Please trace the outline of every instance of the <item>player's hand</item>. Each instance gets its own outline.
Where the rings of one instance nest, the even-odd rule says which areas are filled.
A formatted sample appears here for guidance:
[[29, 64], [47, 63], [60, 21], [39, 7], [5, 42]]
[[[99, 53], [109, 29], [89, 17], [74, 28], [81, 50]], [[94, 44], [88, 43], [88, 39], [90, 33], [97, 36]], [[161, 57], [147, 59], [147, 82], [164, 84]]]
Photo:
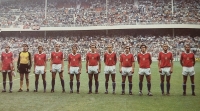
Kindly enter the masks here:
[[99, 68], [98, 71], [99, 74], [101, 72]]
[[68, 69], [68, 74], [70, 74], [70, 71]]
[[35, 75], [35, 70], [33, 72]]
[[132, 75], [134, 73], [134, 69], [132, 69], [131, 71]]
[[16, 70], [14, 69], [16, 68], [12, 68], [12, 71]]
[[50, 72], [52, 72], [52, 69], [50, 67]]
[[159, 69], [159, 73], [162, 73], [162, 71], [163, 70]]
[[0, 69], [0, 73], [2, 70], [3, 69]]
[[79, 68], [78, 73], [81, 74], [81, 70]]
[[122, 72], [121, 68], [119, 72], [122, 73]]
[[88, 70], [86, 68], [86, 73], [88, 73]]
[[46, 73], [46, 69], [44, 69], [44, 73]]
[[171, 70], [170, 68], [170, 74], [174, 73], [173, 72], [172, 68]]

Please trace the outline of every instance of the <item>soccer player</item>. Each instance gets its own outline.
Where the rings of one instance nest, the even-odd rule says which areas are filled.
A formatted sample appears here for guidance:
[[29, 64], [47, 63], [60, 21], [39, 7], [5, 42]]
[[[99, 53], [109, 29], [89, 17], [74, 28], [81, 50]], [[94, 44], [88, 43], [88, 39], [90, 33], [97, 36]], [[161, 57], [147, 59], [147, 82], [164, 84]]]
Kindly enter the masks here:
[[117, 57], [115, 52], [112, 51], [113, 47], [110, 43], [107, 47], [107, 52], [105, 52], [104, 57], [105, 69], [104, 67], [105, 78], [106, 82], [105, 80], [105, 90], [106, 88], [105, 94], [108, 94], [108, 85], [109, 77], [111, 74], [112, 79], [113, 93], [114, 95], [115, 93], [115, 89], [116, 85], [115, 80], [116, 68], [115, 66], [117, 62]]
[[73, 93], [73, 81], [74, 75], [76, 75], [77, 85], [77, 93], [79, 94], [80, 81], [81, 67], [82, 69], [81, 60], [81, 54], [77, 53], [78, 47], [79, 46], [73, 45], [72, 48], [72, 53], [68, 55], [68, 73], [70, 76], [70, 93]]
[[2, 52], [1, 57], [1, 64], [0, 71], [2, 72], [3, 80], [3, 88], [2, 92], [6, 92], [6, 81], [7, 73], [9, 78], [9, 83], [10, 87], [9, 92], [12, 93], [12, 84], [13, 84], [12, 80], [12, 76], [11, 72], [14, 71], [14, 67], [12, 66], [14, 66], [13, 61], [13, 54], [14, 53], [10, 52], [10, 46], [6, 45], [5, 48], [5, 52]]
[[166, 80], [167, 84], [166, 85], [167, 91], [166, 95], [170, 95], [170, 81], [171, 75], [173, 71], [173, 55], [172, 53], [168, 51], [168, 46], [167, 44], [163, 44], [162, 49], [163, 47], [163, 51], [161, 52], [159, 52], [158, 57], [158, 66], [160, 75], [160, 79], [161, 81], [160, 86], [162, 93], [162, 95], [165, 95], [164, 90], [164, 84], [165, 74], [166, 76]]
[[101, 67], [100, 54], [96, 52], [96, 46], [95, 44], [91, 44], [90, 46], [91, 52], [88, 52], [86, 55], [86, 73], [88, 73], [89, 83], [88, 82], [89, 87], [89, 91], [88, 94], [91, 94], [92, 92], [92, 80], [94, 74], [95, 84], [95, 94], [98, 94], [99, 81], [98, 80], [98, 74], [100, 73], [101, 69]]
[[194, 52], [193, 54], [190, 50], [190, 46], [191, 45], [187, 44], [185, 46], [185, 52], [184, 52], [181, 54], [180, 63], [183, 68], [182, 75], [183, 73], [183, 94], [185, 97], [186, 93], [186, 86], [187, 78], [188, 74], [190, 76], [191, 84], [192, 91], [192, 95], [195, 96], [194, 88], [195, 90], [194, 77], [195, 73], [194, 69], [195, 61], [195, 57]]
[[18, 72], [20, 73], [20, 90], [19, 88], [18, 92], [22, 92], [23, 90], [22, 91], [23, 82], [24, 74], [26, 79], [27, 91], [25, 92], [29, 92], [29, 75], [32, 64], [30, 51], [29, 53], [28, 50], [28, 46], [27, 44], [23, 44], [22, 47], [23, 47], [23, 51], [19, 53], [19, 55], [17, 63]]
[[143, 81], [144, 75], [146, 76], [147, 84], [148, 94], [146, 95], [151, 96], [152, 96], [151, 89], [151, 75], [150, 66], [152, 62], [151, 56], [150, 53], [147, 52], [146, 49], [147, 51], [147, 46], [143, 44], [143, 45], [140, 46], [141, 51], [142, 52], [138, 53], [137, 58], [139, 66], [139, 73], [138, 71], [139, 75], [139, 88], [140, 92], [139, 90], [139, 95], [143, 95], [142, 90], [143, 85]]
[[122, 95], [126, 94], [125, 93], [125, 86], [126, 76], [128, 76], [129, 86], [129, 95], [132, 95], [132, 76], [134, 72], [135, 62], [134, 63], [134, 58], [133, 54], [130, 53], [130, 48], [129, 46], [125, 46], [125, 52], [120, 55], [119, 71], [121, 73], [122, 77]]
[[39, 76], [41, 73], [42, 77], [44, 89], [44, 92], [46, 92], [46, 55], [47, 54], [43, 53], [43, 48], [44, 47], [40, 46], [38, 48], [38, 54], [37, 52], [34, 56], [34, 66], [35, 80], [35, 88], [34, 92], [37, 92], [38, 90], [38, 84]]
[[63, 70], [64, 72], [64, 57], [63, 52], [60, 51], [60, 46], [61, 45], [57, 44], [55, 46], [55, 51], [51, 52], [51, 56], [50, 67], [50, 71], [52, 74], [52, 87], [51, 92], [54, 92], [55, 80], [57, 71], [59, 74], [62, 87], [62, 91], [63, 93], [65, 92], [64, 83]]

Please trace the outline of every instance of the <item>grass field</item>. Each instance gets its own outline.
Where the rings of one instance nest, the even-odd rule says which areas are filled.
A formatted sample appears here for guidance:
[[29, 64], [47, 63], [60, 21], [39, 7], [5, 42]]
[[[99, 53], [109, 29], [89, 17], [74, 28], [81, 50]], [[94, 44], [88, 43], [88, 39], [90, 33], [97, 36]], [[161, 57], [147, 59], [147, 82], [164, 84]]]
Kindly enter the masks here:
[[[146, 96], [147, 92], [146, 81], [143, 82], [143, 96], [138, 96], [138, 63], [136, 66], [135, 73], [133, 77], [133, 95], [128, 95], [128, 81], [126, 81], [126, 94], [121, 96], [121, 77], [119, 73], [117, 73], [116, 78], [116, 95], [111, 94], [112, 90], [111, 81], [109, 81], [109, 94], [104, 94], [105, 89], [104, 84], [105, 78], [104, 80], [103, 67], [99, 77], [99, 84], [100, 82], [99, 90], [99, 94], [87, 94], [88, 90], [88, 77], [85, 71], [85, 62], [83, 62], [83, 66], [82, 70], [81, 79], [80, 94], [75, 93], [71, 94], [69, 92], [69, 75], [65, 69], [64, 73], [66, 93], [62, 93], [62, 89], [60, 83], [59, 77], [57, 74], [56, 81], [55, 92], [50, 94], [51, 84], [51, 75], [48, 70], [47, 77], [47, 92], [43, 94], [43, 86], [42, 81], [40, 76], [39, 89], [38, 93], [33, 92], [34, 88], [34, 80], [35, 78], [33, 73], [30, 74], [30, 92], [17, 92], [19, 88], [19, 75], [13, 78], [13, 93], [8, 93], [9, 82], [7, 85], [7, 93], [0, 93], [0, 111], [62, 111], [199, 111], [200, 109], [200, 62], [196, 62], [195, 69], [196, 73], [195, 78], [196, 89], [195, 90], [197, 96], [191, 96], [191, 86], [190, 79], [188, 79], [187, 86], [187, 96], [182, 96], [182, 77], [181, 73], [182, 69], [179, 62], [174, 62], [174, 72], [171, 79], [171, 87], [170, 96], [162, 96], [160, 89], [160, 80], [157, 66], [157, 62], [153, 62], [151, 67], [152, 77], [152, 89], [153, 97]], [[0, 77], [0, 89], [2, 89], [2, 77]], [[74, 89], [76, 92], [76, 84], [74, 81]], [[65, 68], [67, 69], [67, 65], [65, 61]], [[24, 90], [26, 89], [24, 80]], [[94, 80], [93, 82], [93, 90], [94, 88]]]

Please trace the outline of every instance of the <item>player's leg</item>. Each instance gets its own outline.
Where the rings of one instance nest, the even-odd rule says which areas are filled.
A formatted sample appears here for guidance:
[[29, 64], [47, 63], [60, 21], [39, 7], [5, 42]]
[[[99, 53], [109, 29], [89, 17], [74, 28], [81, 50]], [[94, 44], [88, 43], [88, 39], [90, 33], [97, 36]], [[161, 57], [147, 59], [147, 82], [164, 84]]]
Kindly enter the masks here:
[[39, 78], [39, 74], [35, 74], [35, 88], [34, 92], [37, 92], [38, 90], [38, 84], [39, 80], [38, 82]]
[[165, 75], [160, 74], [160, 82], [161, 80], [160, 86], [162, 94], [162, 95], [166, 95], [164, 93], [164, 83]]
[[128, 76], [129, 86], [129, 95], [132, 95], [132, 75], [130, 76]]
[[140, 96], [143, 95], [142, 91], [143, 85], [143, 81], [144, 75], [143, 74], [139, 74], [139, 94]]
[[146, 75], [147, 85], [148, 92], [148, 96], [153, 96], [151, 92], [151, 75]]
[[2, 92], [6, 92], [6, 80], [7, 72], [2, 72], [3, 80], [3, 88]]
[[170, 93], [170, 83], [171, 75], [167, 75], [166, 78], [167, 85], [166, 83], [167, 91], [167, 95], [171, 94]]
[[23, 90], [22, 89], [24, 76], [24, 73], [20, 73], [20, 90], [19, 88], [18, 92], [22, 92]]
[[122, 75], [122, 95], [126, 94], [125, 93], [125, 87], [126, 75]]
[[186, 93], [186, 88], [187, 76], [185, 75], [183, 75], [183, 94], [185, 97]]
[[25, 73], [26, 82], [27, 90], [26, 92], [29, 92], [29, 73]]
[[98, 76], [100, 74], [94, 74], [95, 86], [95, 94], [98, 94], [98, 89], [99, 85]]
[[88, 73], [89, 83], [88, 81], [89, 90], [88, 94], [91, 94], [92, 92], [92, 82], [93, 74]]
[[52, 87], [51, 92], [54, 92], [55, 80], [56, 76], [56, 72], [52, 72], [52, 82], [51, 83]]
[[45, 71], [43, 75], [42, 73], [42, 78], [43, 82], [44, 92], [46, 92], [46, 73]]
[[105, 94], [108, 94], [108, 84], [109, 78], [109, 74], [105, 74], [105, 91], [106, 89]]
[[63, 72], [59, 72], [60, 79], [62, 87], [62, 91], [64, 94], [65, 90], [64, 83], [65, 85], [64, 81]]
[[194, 75], [192, 75], [191, 77], [190, 75], [191, 85], [192, 91], [192, 95], [195, 96], [195, 91], [194, 93], [195, 88], [194, 79]]
[[73, 93], [73, 84], [74, 74], [70, 74], [70, 83], [69, 81], [70, 87], [70, 93]]
[[77, 93], [79, 94], [80, 82], [80, 74], [76, 74], [77, 86]]
[[111, 74], [112, 80], [113, 93], [114, 95], [115, 93], [115, 89], [116, 85], [115, 80], [115, 75], [117, 74]]
[[9, 81], [9, 85], [10, 87], [9, 92], [12, 93], [12, 83], [13, 85], [12, 79], [12, 75], [11, 71], [9, 72], [8, 73]]

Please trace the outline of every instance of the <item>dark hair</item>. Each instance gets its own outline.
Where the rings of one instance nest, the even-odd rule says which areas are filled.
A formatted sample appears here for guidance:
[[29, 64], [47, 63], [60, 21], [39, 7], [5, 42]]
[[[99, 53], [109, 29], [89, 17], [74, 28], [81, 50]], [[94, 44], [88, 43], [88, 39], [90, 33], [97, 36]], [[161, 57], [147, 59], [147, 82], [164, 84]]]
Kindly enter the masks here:
[[126, 46], [123, 48], [129, 48], [129, 52], [130, 50], [130, 46]]
[[28, 44], [24, 44], [21, 46], [25, 46], [28, 47]]
[[143, 46], [146, 48], [147, 48], [147, 46], [143, 44], [140, 46], [140, 50]]
[[42, 47], [42, 49], [44, 48], [41, 46], [39, 46], [38, 45], [38, 49], [41, 47]]
[[96, 45], [94, 44], [90, 44], [90, 48], [93, 46], [95, 46], [96, 49]]

